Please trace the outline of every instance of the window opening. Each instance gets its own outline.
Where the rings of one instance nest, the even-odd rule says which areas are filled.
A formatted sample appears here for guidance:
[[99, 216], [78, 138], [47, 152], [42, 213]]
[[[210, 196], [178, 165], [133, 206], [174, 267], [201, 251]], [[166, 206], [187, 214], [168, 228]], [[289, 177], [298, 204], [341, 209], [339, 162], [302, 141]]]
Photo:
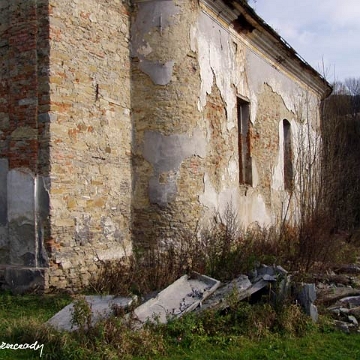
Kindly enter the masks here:
[[293, 164], [292, 160], [293, 154], [292, 155], [291, 133], [291, 125], [289, 121], [285, 119], [283, 121], [283, 139], [284, 167], [284, 188], [287, 190], [291, 190], [293, 187]]
[[237, 100], [238, 120], [238, 136], [239, 158], [239, 180], [240, 184], [252, 185], [252, 164], [250, 148], [250, 104], [242, 99], [238, 98]]

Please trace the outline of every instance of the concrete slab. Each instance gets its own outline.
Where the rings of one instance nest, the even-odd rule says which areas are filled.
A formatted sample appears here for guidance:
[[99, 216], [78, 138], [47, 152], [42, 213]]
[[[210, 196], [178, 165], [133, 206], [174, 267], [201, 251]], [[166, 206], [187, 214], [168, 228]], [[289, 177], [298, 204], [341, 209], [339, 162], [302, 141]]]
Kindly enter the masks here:
[[340, 299], [340, 302], [347, 304], [350, 307], [359, 307], [360, 305], [360, 296], [350, 296], [348, 297], [347, 297]]
[[[92, 321], [93, 325], [99, 321], [109, 317], [113, 314], [113, 309], [111, 308], [115, 305], [124, 308], [132, 304], [133, 299], [128, 297], [115, 297], [111, 295], [105, 296], [100, 296], [94, 295], [92, 296], [85, 296], [85, 299], [91, 307], [92, 311]], [[76, 326], [72, 326], [72, 316], [74, 304], [71, 303], [56, 314], [49, 320], [47, 322], [48, 325], [60, 331], [74, 331], [79, 328]]]
[[139, 326], [148, 321], [158, 321], [161, 323], [166, 323], [169, 318], [179, 317], [186, 313], [191, 311], [196, 308], [199, 304], [214, 292], [220, 285], [220, 281], [214, 279], [200, 274], [194, 273], [191, 277], [184, 275], [168, 287], [162, 291], [154, 298], [141, 305], [134, 310], [135, 317], [139, 322]]
[[227, 308], [228, 304], [226, 300], [235, 290], [237, 293], [237, 301], [241, 301], [247, 298], [249, 298], [254, 294], [258, 292], [267, 286], [268, 286], [269, 282], [260, 278], [256, 283], [252, 284], [246, 275], [241, 275], [240, 277], [222, 287], [217, 290], [215, 294], [207, 299], [197, 311], [203, 311], [209, 309], [214, 309], [221, 310]]

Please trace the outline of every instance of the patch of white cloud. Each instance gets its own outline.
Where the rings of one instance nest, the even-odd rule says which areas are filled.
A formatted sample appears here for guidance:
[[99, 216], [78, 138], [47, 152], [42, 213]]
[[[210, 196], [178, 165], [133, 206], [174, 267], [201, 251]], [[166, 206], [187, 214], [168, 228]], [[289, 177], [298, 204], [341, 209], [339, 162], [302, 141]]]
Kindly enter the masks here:
[[360, 35], [360, 0], [304, 0], [300, 1], [292, 0], [250, 0], [249, 3], [261, 17], [281, 35], [307, 62], [331, 81], [335, 79], [342, 80], [347, 77], [360, 77], [360, 68], [358, 62], [360, 51], [360, 43], [358, 39]]

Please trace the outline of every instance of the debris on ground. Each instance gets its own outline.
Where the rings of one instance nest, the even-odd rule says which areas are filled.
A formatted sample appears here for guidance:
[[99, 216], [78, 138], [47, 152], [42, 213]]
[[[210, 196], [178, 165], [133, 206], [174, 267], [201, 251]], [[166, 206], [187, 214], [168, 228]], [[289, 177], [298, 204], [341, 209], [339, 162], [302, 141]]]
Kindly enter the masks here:
[[[128, 307], [133, 303], [134, 299], [130, 297], [115, 297], [110, 295], [104, 296], [91, 295], [83, 297], [90, 307], [92, 314], [92, 325], [95, 325], [99, 321], [108, 318], [113, 315], [113, 311], [114, 307], [119, 307], [124, 308]], [[67, 331], [74, 331], [78, 329], [77, 325], [73, 324], [73, 320], [74, 302], [65, 307], [51, 318], [46, 324], [60, 331], [64, 330]]]
[[143, 324], [148, 321], [153, 321], [155, 320], [161, 323], [166, 323], [169, 318], [179, 317], [195, 309], [220, 286], [220, 281], [219, 281], [207, 276], [194, 273], [190, 276], [184, 275], [158, 294], [156, 297], [149, 300], [138, 307], [134, 310], [133, 315], [134, 319]]
[[313, 276], [316, 280], [317, 294], [317, 304], [325, 306], [328, 313], [330, 313], [334, 321], [334, 325], [339, 329], [347, 333], [352, 332], [360, 332], [359, 328], [360, 316], [360, 268], [359, 264], [351, 264], [347, 265], [343, 265], [334, 269], [330, 274], [319, 276]]
[[[184, 275], [169, 286], [134, 309], [131, 313], [131, 317], [135, 322], [135, 328], [140, 328], [148, 321], [154, 321], [165, 323], [172, 318], [181, 316], [191, 311], [200, 312], [210, 309], [221, 310], [228, 308], [232, 295], [236, 294], [236, 301], [249, 300], [253, 302], [259, 301], [265, 294], [270, 301], [282, 301], [292, 296], [315, 323], [318, 319], [317, 305], [325, 306], [334, 319], [334, 325], [346, 332], [359, 331], [360, 313], [360, 288], [353, 287], [349, 284], [359, 284], [358, 265], [343, 266], [330, 274], [322, 275], [311, 275], [314, 282], [298, 283], [292, 283], [290, 274], [280, 266], [274, 266], [260, 265], [248, 275], [241, 275], [232, 281], [224, 283], [210, 277], [196, 273], [190, 275]], [[133, 298], [116, 297], [110, 296], [86, 296], [85, 298], [91, 308], [93, 324], [114, 314], [114, 307], [126, 308], [133, 303]], [[59, 330], [73, 331], [78, 328], [72, 324], [72, 314], [74, 305], [70, 304], [48, 321], [49, 325]]]

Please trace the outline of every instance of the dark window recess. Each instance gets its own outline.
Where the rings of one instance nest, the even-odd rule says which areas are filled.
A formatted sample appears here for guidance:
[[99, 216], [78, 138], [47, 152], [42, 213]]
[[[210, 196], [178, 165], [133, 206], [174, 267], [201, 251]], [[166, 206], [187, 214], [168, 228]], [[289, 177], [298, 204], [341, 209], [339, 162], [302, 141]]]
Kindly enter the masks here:
[[291, 190], [293, 187], [293, 158], [291, 138], [291, 126], [288, 120], [284, 119], [283, 122], [283, 135], [284, 169], [284, 188], [287, 190]]
[[252, 164], [250, 148], [250, 104], [242, 99], [238, 98], [237, 102], [238, 118], [238, 129], [239, 133], [238, 137], [239, 159], [239, 180], [240, 184], [252, 185]]

